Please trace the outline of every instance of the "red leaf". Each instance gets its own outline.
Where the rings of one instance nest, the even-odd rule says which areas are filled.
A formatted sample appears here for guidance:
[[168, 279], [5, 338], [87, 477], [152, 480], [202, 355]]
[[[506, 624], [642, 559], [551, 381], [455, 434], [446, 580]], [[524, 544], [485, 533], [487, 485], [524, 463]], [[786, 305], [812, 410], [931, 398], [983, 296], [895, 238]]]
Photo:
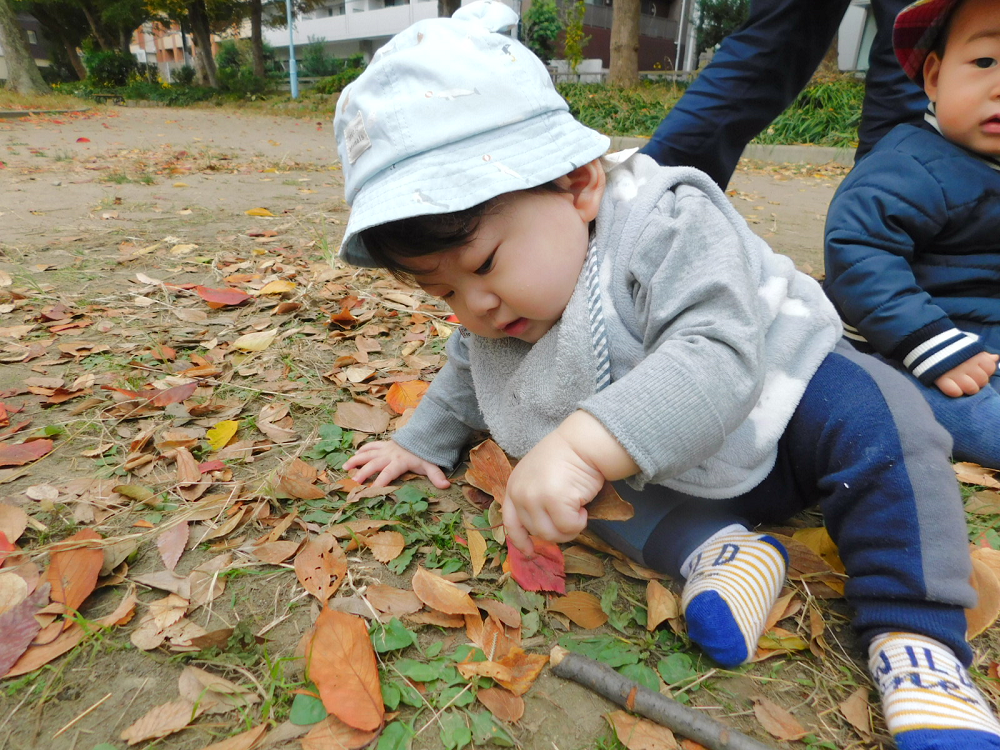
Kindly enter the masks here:
[[11, 466], [19, 466], [37, 460], [50, 452], [54, 445], [52, 440], [46, 439], [42, 439], [13, 445], [0, 445], [0, 467]]
[[0, 568], [2, 566], [8, 556], [17, 550], [17, 546], [10, 542], [4, 532], [0, 530]]
[[148, 401], [151, 405], [160, 407], [182, 402], [191, 396], [198, 386], [197, 382], [194, 382], [177, 386], [159, 392]]
[[91, 142], [89, 138], [84, 137], [80, 137], [75, 141], [78, 143], [87, 143]]
[[526, 591], [549, 591], [565, 594], [565, 561], [562, 551], [556, 544], [531, 536], [536, 556], [528, 560], [507, 538], [508, 559], [512, 578]]
[[90, 547], [76, 547], [77, 542], [98, 542], [103, 538], [92, 529], [85, 528], [56, 545], [50, 556], [50, 564], [45, 578], [52, 584], [52, 601], [64, 603], [69, 610], [76, 610], [96, 587], [98, 576], [103, 563], [103, 553], [100, 548]]
[[218, 471], [224, 469], [226, 465], [222, 460], [215, 459], [217, 460], [206, 461], [198, 465], [199, 470], [202, 474], [214, 471]]
[[208, 303], [209, 307], [215, 309], [227, 306], [233, 306], [242, 304], [250, 299], [250, 295], [242, 291], [229, 288], [212, 288], [198, 285], [194, 289], [200, 297]]
[[38, 609], [48, 603], [49, 585], [43, 585], [26, 599], [0, 615], [0, 665], [0, 676], [5, 675], [28, 648], [36, 633], [40, 630], [40, 626], [34, 616]]

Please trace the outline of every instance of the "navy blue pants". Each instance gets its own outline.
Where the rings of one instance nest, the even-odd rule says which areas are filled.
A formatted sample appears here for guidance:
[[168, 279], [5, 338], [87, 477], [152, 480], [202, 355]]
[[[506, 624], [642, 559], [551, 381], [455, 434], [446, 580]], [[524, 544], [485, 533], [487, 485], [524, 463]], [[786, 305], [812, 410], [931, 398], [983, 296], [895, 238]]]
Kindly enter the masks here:
[[[851, 0], [751, 0], [749, 20], [723, 41], [709, 65], [699, 75], [657, 129], [649, 144], [641, 150], [666, 166], [694, 166], [709, 174], [724, 190], [747, 143], [772, 122], [800, 93], [827, 52]], [[922, 90], [906, 77], [892, 50], [892, 29], [895, 16], [912, 0], [871, 0], [878, 30], [871, 49], [856, 159], [862, 156], [897, 123], [921, 121], [928, 102]]]
[[964, 610], [977, 600], [969, 581], [971, 570], [964, 513], [956, 480], [948, 458], [952, 441], [912, 384], [892, 368], [841, 341], [812, 378], [778, 446], [777, 462], [765, 480], [751, 491], [729, 500], [698, 499], [652, 483], [639, 492], [622, 482], [615, 483], [619, 493], [635, 507], [635, 516], [627, 522], [592, 521], [589, 526], [607, 541], [649, 567], [677, 576], [686, 557], [713, 533], [735, 522], [751, 528], [761, 523], [777, 523], [810, 506], [818, 505], [849, 575], [844, 595], [855, 610], [854, 625], [865, 645], [878, 633], [900, 631], [926, 635], [948, 645], [966, 665], [971, 661]]

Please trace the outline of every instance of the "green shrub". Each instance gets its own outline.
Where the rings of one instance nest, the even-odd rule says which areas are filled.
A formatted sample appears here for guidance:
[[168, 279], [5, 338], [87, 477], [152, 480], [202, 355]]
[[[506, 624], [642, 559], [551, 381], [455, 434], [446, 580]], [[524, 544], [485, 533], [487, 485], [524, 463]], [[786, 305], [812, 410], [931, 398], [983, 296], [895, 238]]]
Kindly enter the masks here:
[[563, 24], [560, 18], [559, 10], [555, 0], [534, 0], [529, 8], [523, 15], [523, 36], [525, 45], [546, 64], [556, 56], [555, 44], [559, 35], [563, 30]]
[[697, 49], [699, 54], [707, 49], [713, 48], [745, 21], [749, 14], [749, 0], [700, 0], [698, 7], [698, 21], [696, 29]]
[[300, 73], [305, 76], [326, 77], [337, 74], [345, 65], [346, 61], [328, 56], [325, 47], [325, 39], [309, 36], [309, 42], [302, 51]]
[[312, 87], [312, 91], [316, 93], [328, 95], [342, 91], [345, 87], [363, 73], [364, 67], [348, 67], [335, 75], [325, 78], [318, 82]]
[[88, 71], [87, 81], [94, 85], [106, 87], [123, 86], [127, 84], [131, 75], [137, 70], [137, 62], [133, 55], [117, 50], [103, 50], [90, 52], [85, 55], [85, 65]]
[[172, 71], [172, 82], [177, 85], [184, 86], [191, 86], [194, 81], [196, 73], [195, 69], [190, 64], [185, 64]]
[[650, 136], [682, 92], [684, 87], [674, 84], [652, 83], [645, 82], [632, 89], [623, 89], [597, 84], [561, 83], [557, 85], [558, 92], [567, 100], [572, 114], [585, 125], [608, 135], [635, 136]]
[[851, 147], [857, 144], [857, 129], [860, 122], [864, 88], [863, 81], [850, 77], [838, 76], [816, 80], [810, 84], [789, 107], [763, 132], [754, 141], [758, 143], [769, 144], [810, 144], [845, 147]]

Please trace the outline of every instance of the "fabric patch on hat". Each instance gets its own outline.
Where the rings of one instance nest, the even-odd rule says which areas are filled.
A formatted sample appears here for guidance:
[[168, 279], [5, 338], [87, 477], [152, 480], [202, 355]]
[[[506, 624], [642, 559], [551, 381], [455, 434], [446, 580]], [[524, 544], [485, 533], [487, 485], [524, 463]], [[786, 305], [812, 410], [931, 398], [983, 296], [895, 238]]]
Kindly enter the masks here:
[[346, 127], [344, 136], [347, 147], [349, 160], [352, 165], [359, 157], [362, 154], [370, 148], [372, 144], [365, 127], [362, 113], [359, 111], [356, 116]]

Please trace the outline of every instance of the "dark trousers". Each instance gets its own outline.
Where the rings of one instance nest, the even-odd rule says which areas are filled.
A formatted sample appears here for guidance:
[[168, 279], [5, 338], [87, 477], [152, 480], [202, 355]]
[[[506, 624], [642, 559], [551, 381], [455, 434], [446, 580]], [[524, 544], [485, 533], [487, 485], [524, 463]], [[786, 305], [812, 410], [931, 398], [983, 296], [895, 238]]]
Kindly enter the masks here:
[[947, 644], [966, 665], [971, 659], [963, 608], [974, 604], [965, 520], [957, 483], [948, 458], [952, 441], [912, 384], [892, 368], [842, 342], [813, 376], [779, 444], [776, 464], [761, 484], [744, 494], [724, 501], [689, 496], [660, 485], [647, 485], [641, 492], [617, 481], [620, 494], [636, 508], [635, 518], [624, 522], [591, 521], [590, 527], [607, 541], [648, 566], [676, 576], [685, 559], [709, 536], [735, 522], [750, 528], [761, 523], [777, 523], [810, 506], [818, 505], [849, 576], [844, 594], [855, 610], [854, 625], [865, 644], [881, 632], [901, 631], [926, 635]]
[[[657, 129], [649, 144], [642, 150], [665, 166], [693, 166], [709, 174], [724, 190], [747, 143], [771, 123], [799, 94], [819, 65], [832, 42], [850, 0], [751, 0], [749, 20], [722, 42], [716, 54]], [[856, 159], [861, 157], [896, 124], [922, 120], [927, 101], [923, 91], [908, 79], [896, 60], [892, 47], [892, 29], [895, 16], [912, 0], [871, 0], [878, 30], [871, 51]]]

